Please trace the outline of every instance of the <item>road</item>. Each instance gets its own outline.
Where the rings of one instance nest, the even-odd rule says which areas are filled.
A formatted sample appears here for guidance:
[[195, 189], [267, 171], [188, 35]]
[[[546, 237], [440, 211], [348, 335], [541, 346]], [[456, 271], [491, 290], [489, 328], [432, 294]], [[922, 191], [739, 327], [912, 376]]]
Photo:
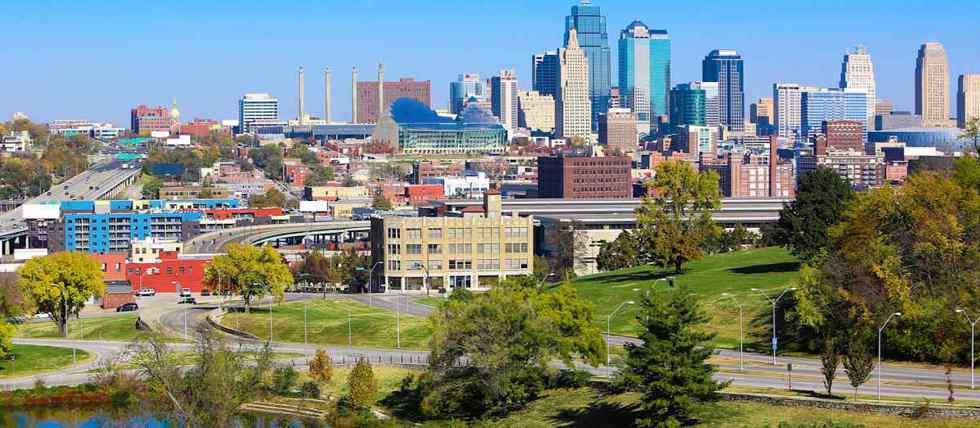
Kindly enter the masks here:
[[[788, 388], [786, 364], [792, 364], [793, 390], [823, 391], [819, 360], [794, 357], [778, 357], [778, 365], [771, 365], [771, 356], [752, 353], [743, 354], [745, 371], [739, 372], [738, 351], [720, 350], [717, 354], [719, 370], [715, 377], [720, 380], [731, 380], [735, 386], [746, 387], [782, 389]], [[901, 397], [912, 400], [926, 397], [933, 400], [945, 400], [948, 394], [945, 388], [945, 374], [939, 369], [887, 363], [883, 364], [881, 394], [888, 397]], [[67, 341], [55, 339], [15, 339], [13, 343], [74, 347], [88, 351], [97, 357], [89, 362], [55, 372], [41, 375], [48, 384], [76, 384], [90, 380], [92, 374], [88, 372], [102, 360], [123, 355], [130, 344], [123, 342], [99, 341]], [[326, 348], [332, 357], [339, 362], [353, 358], [365, 357], [384, 362], [411, 362], [422, 365], [427, 361], [428, 352], [348, 347], [307, 345], [290, 343], [272, 343], [273, 350], [310, 356], [319, 348]], [[215, 306], [198, 305], [171, 309], [161, 316], [161, 324], [177, 336], [183, 336], [184, 319], [186, 314], [188, 332], [206, 322], [205, 317]], [[403, 313], [424, 316], [432, 311], [431, 307], [414, 302], [414, 296], [370, 295], [333, 295], [332, 298], [347, 298], [393, 311], [396, 304]], [[969, 371], [957, 369], [952, 374], [952, 380], [956, 386], [955, 397], [959, 400], [980, 400], [980, 391], [969, 391]], [[0, 389], [32, 387], [35, 377], [0, 380]], [[842, 394], [852, 392], [843, 369], [839, 369], [834, 390]], [[260, 341], [228, 336], [237, 345], [247, 349], [254, 349], [264, 344]], [[876, 392], [876, 377], [872, 376], [859, 390], [860, 394], [873, 396]], [[638, 343], [638, 339], [609, 335], [606, 339], [608, 344]], [[611, 375], [617, 368], [602, 367], [596, 368], [582, 367], [598, 375]], [[287, 294], [289, 301], [320, 297], [315, 294]], [[173, 345], [179, 350], [190, 349], [190, 344], [182, 343]], [[299, 364], [306, 363], [303, 357], [293, 362]]]

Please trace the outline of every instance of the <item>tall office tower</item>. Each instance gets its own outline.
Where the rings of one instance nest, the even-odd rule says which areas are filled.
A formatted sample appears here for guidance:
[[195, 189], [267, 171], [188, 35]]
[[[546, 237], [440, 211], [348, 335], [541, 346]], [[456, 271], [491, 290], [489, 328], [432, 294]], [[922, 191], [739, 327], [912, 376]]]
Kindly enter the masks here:
[[636, 114], [625, 108], [610, 108], [607, 112], [600, 114], [598, 135], [600, 144], [606, 145], [607, 149], [616, 150], [624, 154], [636, 152], [638, 147], [638, 131]]
[[465, 74], [459, 74], [457, 81], [450, 82], [450, 113], [457, 114], [461, 112], [466, 102], [471, 96], [480, 99], [486, 97], [483, 83], [478, 74], [463, 73]]
[[655, 122], [657, 117], [669, 115], [670, 109], [669, 105], [671, 85], [671, 41], [667, 31], [654, 29], [650, 31], [650, 84], [651, 118]]
[[555, 101], [553, 96], [540, 94], [538, 91], [525, 91], [518, 94], [519, 108], [519, 126], [530, 130], [550, 133], [554, 130], [555, 122]]
[[706, 91], [696, 84], [700, 82], [677, 84], [671, 91], [670, 114], [670, 123], [673, 130], [685, 125], [704, 126], [706, 114]]
[[802, 93], [809, 91], [819, 91], [821, 88], [793, 83], [777, 83], [773, 85], [773, 108], [774, 120], [778, 136], [789, 139], [793, 141], [802, 141], [804, 135], [801, 131], [801, 113]]
[[324, 115], [323, 119], [328, 123], [332, 122], [331, 121], [331, 106], [332, 76], [329, 67], [327, 67], [324, 72]]
[[873, 127], [876, 103], [877, 103], [876, 92], [876, 88], [873, 63], [871, 57], [866, 48], [862, 45], [858, 45], [854, 50], [844, 55], [839, 86], [842, 89], [862, 89], [866, 91], [868, 106], [867, 108], [868, 114], [866, 129], [870, 129]]
[[958, 81], [957, 104], [957, 126], [960, 128], [965, 128], [967, 121], [972, 118], [980, 118], [980, 74], [967, 74], [959, 76]]
[[592, 5], [590, 0], [582, 0], [580, 4], [571, 7], [571, 14], [566, 17], [564, 44], [566, 48], [570, 48], [571, 30], [576, 29], [576, 38], [588, 61], [589, 82], [588, 86], [590, 93], [591, 106], [590, 111], [592, 129], [597, 129], [598, 113], [605, 112], [608, 106], [609, 89], [611, 84], [610, 51], [606, 29], [606, 17], [602, 15], [599, 7]]
[[357, 70], [356, 66], [352, 68], [351, 94], [352, 108], [352, 116], [351, 123], [358, 123], [357, 98]]
[[634, 21], [620, 32], [618, 43], [618, 66], [620, 98], [620, 106], [631, 109], [637, 116], [637, 121], [643, 123], [651, 123], [651, 59], [650, 36], [648, 27], [639, 21]]
[[242, 133], [250, 133], [254, 131], [254, 125], [278, 120], [278, 100], [267, 93], [247, 93], [239, 101], [239, 126]]
[[620, 93], [620, 90], [618, 86], [615, 86], [610, 88], [609, 108], [614, 108], [619, 107], [622, 105]]
[[942, 45], [937, 42], [928, 42], [920, 46], [916, 60], [915, 81], [915, 113], [922, 116], [923, 127], [942, 127], [949, 126], [949, 78], [947, 57]]
[[492, 92], [493, 96], [491, 100], [492, 112], [499, 120], [502, 125], [510, 132], [517, 130], [518, 126], [518, 88], [516, 72], [512, 69], [500, 70], [499, 75], [492, 78]]
[[557, 51], [545, 51], [547, 52], [532, 55], [532, 90], [539, 92], [542, 95], [550, 95], [553, 97], [557, 97], [559, 85], [559, 72], [560, 62]]
[[720, 119], [721, 124], [727, 126], [731, 131], [740, 132], [744, 130], [744, 117], [743, 58], [734, 50], [728, 49], [712, 50], [704, 59], [702, 65], [702, 81], [707, 82], [718, 82]]
[[773, 117], [773, 99], [768, 97], [762, 97], [755, 103], [751, 104], [750, 109], [750, 122], [755, 124], [759, 127], [771, 126], [774, 122]]
[[298, 114], [297, 119], [301, 125], [304, 121], [304, 71], [302, 66], [300, 66], [298, 74]]
[[570, 33], [566, 48], [559, 49], [559, 89], [556, 101], [556, 135], [560, 137], [581, 137], [587, 140], [591, 139], [591, 119], [592, 115], [589, 85], [589, 64], [585, 53], [578, 45], [577, 31], [573, 28]]
[[821, 132], [823, 122], [827, 121], [844, 120], [858, 121], [865, 125], [866, 133], [867, 104], [866, 99], [868, 94], [862, 89], [830, 89], [820, 88], [819, 90], [802, 92], [800, 109], [801, 115], [800, 136], [809, 137]]

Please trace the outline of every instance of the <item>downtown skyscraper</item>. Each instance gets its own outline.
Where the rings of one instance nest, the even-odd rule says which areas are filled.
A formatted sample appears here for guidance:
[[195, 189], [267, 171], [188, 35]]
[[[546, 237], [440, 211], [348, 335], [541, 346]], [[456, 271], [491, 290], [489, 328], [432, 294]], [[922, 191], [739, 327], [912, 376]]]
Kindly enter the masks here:
[[458, 80], [450, 83], [450, 113], [457, 114], [461, 112], [467, 100], [471, 97], [482, 99], [486, 97], [486, 93], [483, 82], [478, 74], [472, 74], [467, 73], [458, 75]]
[[670, 39], [665, 30], [650, 30], [642, 21], [634, 21], [621, 31], [618, 43], [619, 63], [619, 87], [621, 98], [621, 106], [632, 109], [638, 116], [640, 124], [655, 123], [657, 117], [669, 115], [670, 92]]
[[591, 129], [597, 129], [598, 119], [598, 114], [606, 111], [609, 103], [611, 80], [610, 51], [606, 29], [606, 17], [602, 15], [599, 6], [593, 6], [589, 0], [583, 0], [580, 4], [572, 7], [570, 15], [566, 16], [565, 27], [564, 46], [568, 49], [572, 30], [576, 30], [578, 43], [588, 60], [589, 82], [589, 94], [591, 102]]
[[567, 47], [558, 50], [559, 64], [559, 90], [556, 99], [556, 135], [565, 138], [579, 137], [590, 141], [592, 135], [591, 122], [592, 113], [589, 92], [589, 64], [583, 49], [578, 45], [577, 31], [573, 28], [570, 32]]
[[704, 59], [702, 65], [702, 81], [707, 82], [717, 82], [719, 89], [720, 121], [722, 125], [727, 126], [731, 131], [740, 132], [744, 131], [744, 86], [743, 63], [742, 57], [734, 50], [728, 49], [712, 50]]
[[921, 115], [923, 127], [942, 127], [949, 126], [949, 103], [949, 71], [947, 57], [943, 46], [936, 42], [929, 42], [921, 45], [917, 55], [915, 74], [915, 113]]
[[842, 89], [863, 89], [867, 94], [867, 101], [868, 105], [867, 109], [868, 115], [867, 124], [865, 129], [873, 129], [873, 125], [875, 112], [875, 107], [877, 102], [876, 95], [876, 87], [873, 63], [867, 49], [862, 45], [858, 45], [855, 49], [844, 56], [843, 60], [839, 87]]
[[493, 115], [497, 117], [502, 125], [509, 131], [512, 132], [518, 128], [518, 85], [516, 72], [512, 69], [505, 69], [491, 79], [491, 107]]

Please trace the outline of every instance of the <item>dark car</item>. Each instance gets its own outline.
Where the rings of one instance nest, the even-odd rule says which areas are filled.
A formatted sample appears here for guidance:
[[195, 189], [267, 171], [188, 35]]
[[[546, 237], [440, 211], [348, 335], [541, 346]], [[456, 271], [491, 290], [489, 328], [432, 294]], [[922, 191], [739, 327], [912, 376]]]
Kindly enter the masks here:
[[129, 302], [119, 306], [116, 308], [116, 312], [122, 312], [137, 311], [139, 308], [137, 303], [131, 302]]
[[201, 292], [201, 296], [209, 296], [211, 295], [211, 291], [207, 288], [203, 288]]
[[196, 306], [196, 300], [194, 297], [186, 296], [188, 297], [183, 297], [179, 299], [177, 303], [180, 304], [195, 304]]

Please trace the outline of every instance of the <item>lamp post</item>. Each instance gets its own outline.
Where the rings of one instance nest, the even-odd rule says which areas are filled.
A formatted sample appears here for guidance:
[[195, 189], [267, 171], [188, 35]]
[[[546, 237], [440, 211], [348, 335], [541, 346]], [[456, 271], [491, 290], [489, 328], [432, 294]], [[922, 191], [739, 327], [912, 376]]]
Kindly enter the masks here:
[[304, 299], [304, 344], [308, 344], [308, 318], [307, 314], [308, 310], [308, 301]]
[[980, 321], [980, 316], [974, 319], [971, 319], [964, 309], [957, 309], [956, 312], [958, 313], [962, 313], [967, 320], [971, 327], [971, 389], [975, 389], [975, 370], [974, 365], [975, 359], [974, 355], [975, 333], [975, 327], [978, 321]]
[[400, 294], [395, 296], [396, 304], [396, 349], [400, 349], [400, 306], [399, 304], [401, 299], [404, 298], [404, 294]]
[[739, 337], [739, 372], [743, 371], [743, 323], [742, 319], [743, 311], [743, 305], [731, 294], [726, 292], [722, 294], [722, 299], [729, 298], [735, 303], [738, 309]]
[[383, 265], [384, 261], [378, 261], [373, 264], [369, 272], [368, 292], [369, 294], [373, 294], [373, 273], [377, 266], [379, 265]]
[[889, 315], [878, 331], [878, 354], [877, 377], [877, 401], [880, 402], [881, 400], [881, 393], [880, 389], [881, 385], [881, 358], [882, 344], [881, 346], [882, 338], [882, 332], [889, 322], [894, 316], [900, 316], [903, 314], [900, 312], [896, 312], [890, 315]]
[[776, 365], [776, 354], [778, 339], [777, 340], [776, 323], [776, 306], [778, 302], [787, 292], [797, 290], [793, 287], [784, 290], [774, 299], [771, 298], [761, 290], [757, 288], [752, 288], [751, 290], [759, 294], [765, 298], [771, 303], [772, 309], [772, 365]]
[[[635, 302], [631, 300], [625, 301], [618, 305], [614, 311], [607, 316], [607, 339], [611, 334], [611, 320], [614, 315], [627, 304], [634, 304]], [[607, 342], [607, 366], [609, 366], [611, 362], [611, 357], [609, 347]]]

